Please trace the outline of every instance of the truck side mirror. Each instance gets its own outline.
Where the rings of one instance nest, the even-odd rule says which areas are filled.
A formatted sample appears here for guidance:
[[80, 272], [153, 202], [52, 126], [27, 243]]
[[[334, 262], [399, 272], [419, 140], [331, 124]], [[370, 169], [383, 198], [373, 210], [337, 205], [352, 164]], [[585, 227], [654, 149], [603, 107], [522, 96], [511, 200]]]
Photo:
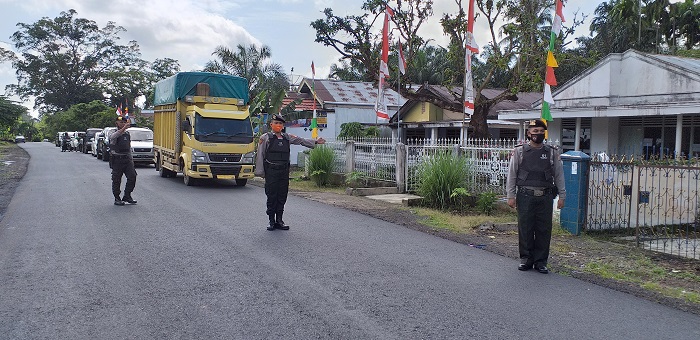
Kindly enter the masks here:
[[182, 123], [182, 130], [188, 133], [191, 131], [191, 125], [189, 121], [190, 120], [184, 120]]

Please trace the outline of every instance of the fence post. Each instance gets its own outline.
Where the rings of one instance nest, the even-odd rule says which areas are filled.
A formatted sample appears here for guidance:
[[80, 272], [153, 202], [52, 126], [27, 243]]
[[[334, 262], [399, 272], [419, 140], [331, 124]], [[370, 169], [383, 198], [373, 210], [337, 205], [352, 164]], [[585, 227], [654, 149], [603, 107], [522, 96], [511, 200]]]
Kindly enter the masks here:
[[400, 142], [396, 144], [396, 170], [395, 168], [396, 181], [399, 193], [404, 193], [406, 189], [407, 157], [406, 145], [405, 145]]
[[354, 171], [354, 166], [355, 152], [354, 141], [352, 140], [348, 140], [347, 139], [345, 148], [346, 154], [346, 175], [348, 175]]
[[453, 147], [453, 156], [455, 157], [459, 157], [461, 152], [461, 146], [458, 144], [454, 144]]

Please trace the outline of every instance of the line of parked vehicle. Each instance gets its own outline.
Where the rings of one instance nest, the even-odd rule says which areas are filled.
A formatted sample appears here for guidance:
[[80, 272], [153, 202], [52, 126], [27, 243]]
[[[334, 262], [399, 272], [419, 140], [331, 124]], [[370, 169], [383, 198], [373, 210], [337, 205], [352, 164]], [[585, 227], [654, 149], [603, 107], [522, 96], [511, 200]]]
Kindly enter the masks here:
[[[70, 132], [58, 132], [55, 145], [61, 148], [61, 152], [72, 151], [82, 152], [86, 154], [89, 153], [93, 156], [104, 161], [109, 161], [109, 135], [116, 130], [116, 127], [106, 127], [102, 129], [98, 128], [90, 128], [83, 132], [76, 131]], [[153, 139], [153, 131], [147, 128], [136, 127], [132, 127], [126, 130], [130, 133], [131, 143], [131, 152], [135, 163], [145, 165], [154, 164]]]

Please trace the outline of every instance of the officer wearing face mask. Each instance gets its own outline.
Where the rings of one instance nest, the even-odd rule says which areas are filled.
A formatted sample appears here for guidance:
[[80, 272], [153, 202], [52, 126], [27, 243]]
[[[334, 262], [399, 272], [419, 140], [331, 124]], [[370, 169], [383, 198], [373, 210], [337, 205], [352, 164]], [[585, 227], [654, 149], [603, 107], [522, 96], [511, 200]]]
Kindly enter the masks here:
[[285, 121], [281, 116], [274, 114], [270, 123], [271, 132], [265, 133], [260, 137], [259, 144], [257, 151], [255, 174], [260, 177], [265, 178], [265, 191], [267, 198], [266, 204], [267, 208], [266, 212], [269, 219], [269, 223], [267, 230], [271, 231], [275, 229], [288, 230], [290, 227], [283, 222], [283, 218], [284, 206], [287, 199], [289, 184], [290, 158], [290, 144], [302, 145], [310, 148], [314, 148], [316, 144], [325, 144], [324, 138], [312, 139], [307, 139], [282, 132]]
[[531, 120], [527, 130], [527, 136], [529, 142], [515, 147], [509, 164], [509, 171], [506, 184], [508, 205], [513, 208], [517, 207], [518, 219], [519, 247], [520, 263], [517, 269], [524, 271], [534, 268], [539, 272], [545, 274], [549, 272], [547, 267], [552, 227], [553, 199], [558, 196], [557, 208], [561, 209], [564, 205], [564, 200], [566, 195], [563, 168], [559, 150], [555, 147], [544, 144], [545, 132], [548, 126], [541, 120]]

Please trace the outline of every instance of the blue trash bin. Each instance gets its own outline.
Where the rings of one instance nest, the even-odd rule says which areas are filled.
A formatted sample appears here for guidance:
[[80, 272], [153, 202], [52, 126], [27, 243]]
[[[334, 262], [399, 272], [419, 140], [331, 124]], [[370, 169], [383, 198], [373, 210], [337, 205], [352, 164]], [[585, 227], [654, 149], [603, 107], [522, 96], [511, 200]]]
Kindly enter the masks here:
[[561, 155], [564, 171], [566, 195], [564, 206], [560, 212], [560, 223], [563, 228], [574, 235], [579, 235], [584, 225], [587, 212], [588, 176], [588, 171], [591, 157], [583, 152], [577, 151], [568, 151]]

